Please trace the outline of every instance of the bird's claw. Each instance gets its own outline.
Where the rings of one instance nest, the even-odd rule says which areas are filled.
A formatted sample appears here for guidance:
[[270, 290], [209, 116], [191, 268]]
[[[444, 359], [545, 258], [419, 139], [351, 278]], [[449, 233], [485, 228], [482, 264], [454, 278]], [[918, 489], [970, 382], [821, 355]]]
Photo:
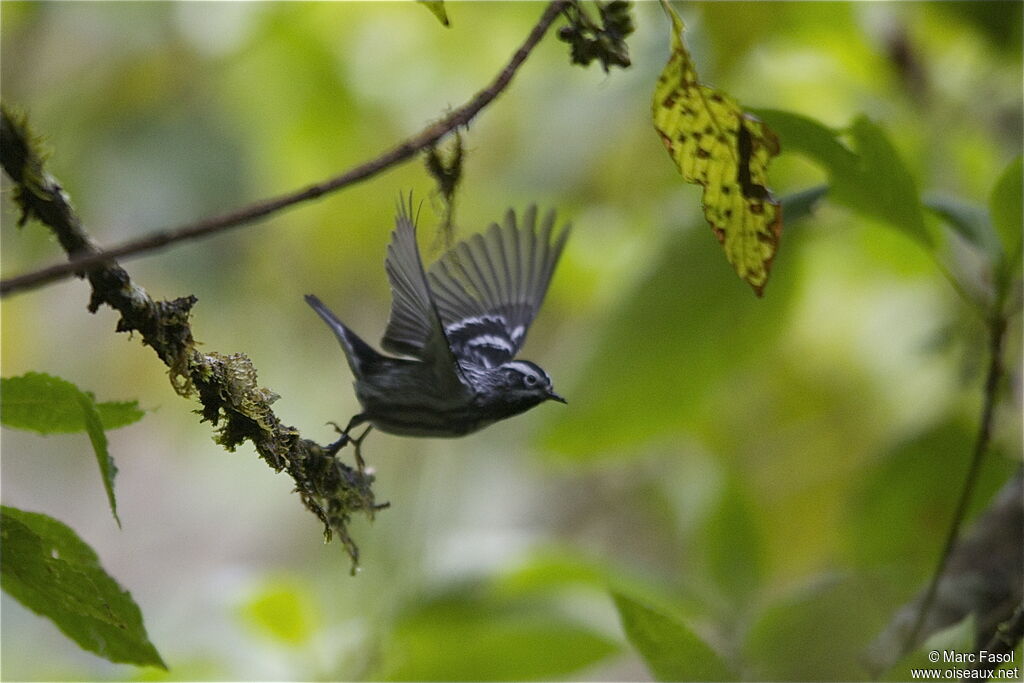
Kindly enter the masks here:
[[354, 447], [354, 455], [358, 471], [361, 475], [365, 474], [365, 464], [361, 452], [361, 445], [363, 441], [372, 429], [372, 425], [368, 426], [359, 437], [353, 438], [348, 434], [352, 427], [351, 423], [346, 429], [342, 429], [337, 423], [331, 421], [326, 423], [334, 427], [339, 434], [341, 438], [323, 448], [331, 456], [335, 456], [340, 450], [351, 442]]

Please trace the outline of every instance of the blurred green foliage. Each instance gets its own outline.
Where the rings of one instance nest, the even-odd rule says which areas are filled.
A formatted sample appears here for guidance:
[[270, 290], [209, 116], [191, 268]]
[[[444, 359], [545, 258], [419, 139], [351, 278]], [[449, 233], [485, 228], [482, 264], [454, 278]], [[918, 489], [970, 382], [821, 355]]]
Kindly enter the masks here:
[[609, 637], [557, 612], [548, 602], [530, 595], [510, 595], [485, 584], [457, 581], [436, 594], [426, 593], [412, 605], [398, 614], [383, 644], [379, 664], [369, 675], [370, 680], [514, 680], [551, 679], [571, 674], [606, 657], [619, 648]]
[[714, 651], [680, 621], [636, 602], [620, 594], [614, 594], [615, 603], [619, 611], [625, 633], [631, 642], [643, 656], [654, 676], [661, 681], [681, 681], [685, 680], [716, 681], [734, 680], [735, 676]]
[[975, 627], [975, 620], [973, 615], [969, 615], [958, 623], [934, 634], [915, 652], [909, 655], [895, 666], [886, 676], [884, 680], [898, 681], [905, 680], [911, 677], [910, 669], [934, 668], [934, 663], [928, 658], [928, 654], [933, 651], [944, 652], [963, 652], [971, 649]]
[[1006, 169], [997, 182], [990, 197], [989, 209], [1001, 242], [1000, 266], [1005, 276], [1011, 278], [1019, 271], [1022, 249], [1022, 200], [1021, 196], [1022, 178], [1022, 161], [1019, 155]]
[[[920, 208], [937, 196], [978, 211], [1012, 256], [1022, 131], [1021, 4], [1004, 2], [840, 3], [694, 3], [678, 6], [701, 78], [777, 121], [783, 152], [771, 166], [771, 186], [781, 198], [830, 183], [825, 199], [789, 212], [764, 300], [734, 276], [702, 218], [697, 189], [682, 186], [650, 123], [650, 95], [669, 52], [667, 19], [653, 2], [636, 6], [628, 70], [571, 67], [566, 45], [549, 34], [500, 98], [463, 132], [465, 147], [455, 237], [470, 235], [511, 207], [552, 206], [577, 227], [525, 351], [549, 370], [569, 406], [546, 406], [461, 441], [433, 441], [371, 436], [364, 451], [391, 508], [352, 529], [363, 550], [362, 573], [352, 580], [342, 551], [320, 543], [319, 528], [287, 486], [247, 450], [223, 454], [147, 350], [114, 335], [110, 313], [86, 314], [87, 288], [77, 279], [4, 300], [1, 358], [6, 376], [44, 369], [105, 396], [131, 396], [160, 410], [107, 436], [118, 453], [121, 534], [111, 529], [101, 493], [82, 486], [81, 450], [63, 438], [3, 432], [3, 502], [69, 519], [136, 598], [174, 679], [642, 679], [654, 673], [626, 636], [610, 590], [653, 608], [714, 650], [737, 676], [755, 679], [861, 679], [863, 649], [933, 570], [977, 427], [986, 340], [977, 298], [963, 299], [945, 276], [992, 294], [991, 252], [945, 214]], [[500, 70], [543, 10], [536, 3], [447, 3], [450, 29], [414, 3], [3, 3], [0, 7], [0, 80], [4, 102], [24, 108], [51, 151], [50, 163], [100, 244], [109, 244], [318, 181], [374, 156], [469, 98]], [[356, 408], [340, 351], [300, 300], [315, 291], [369, 341], [384, 329], [389, 295], [381, 262], [399, 192], [424, 197], [425, 249], [444, 210], [421, 163], [411, 163], [362, 184], [247, 227], [124, 264], [133, 277], [157, 298], [196, 294], [195, 331], [207, 351], [249, 353], [283, 420], [325, 443]], [[85, 655], [39, 618], [4, 598], [1, 676], [20, 680], [138, 678], [140, 672]], [[975, 514], [1021, 461], [1020, 315], [1012, 317], [993, 445], [972, 509]], [[5, 201], [0, 265], [6, 277], [61, 258], [57, 245], [35, 224], [15, 232], [16, 213]]]
[[[931, 240], [926, 230], [917, 189], [911, 175], [901, 160], [898, 152], [878, 125], [864, 116], [858, 116], [846, 130], [831, 130], [808, 118], [776, 110], [762, 110], [757, 113], [787, 141], [787, 150], [805, 154], [828, 170], [831, 199], [859, 213], [883, 221], [922, 242], [925, 247], [930, 246]], [[855, 153], [837, 140], [837, 135], [846, 133], [852, 139]]]
[[314, 599], [310, 594], [310, 590], [294, 579], [286, 577], [269, 577], [240, 608], [239, 615], [243, 622], [251, 626], [259, 633], [278, 643], [292, 647], [298, 647], [309, 643], [320, 626], [320, 618]]

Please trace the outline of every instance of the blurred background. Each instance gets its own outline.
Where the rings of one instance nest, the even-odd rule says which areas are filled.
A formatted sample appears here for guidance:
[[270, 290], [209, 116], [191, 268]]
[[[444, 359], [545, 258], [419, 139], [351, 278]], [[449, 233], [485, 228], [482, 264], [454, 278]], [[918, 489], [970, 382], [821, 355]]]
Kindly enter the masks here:
[[[986, 330], [927, 254], [905, 235], [825, 202], [809, 218], [787, 224], [763, 301], [733, 274], [700, 213], [698, 188], [683, 185], [650, 122], [650, 94], [669, 52], [669, 25], [658, 4], [639, 4], [627, 71], [569, 66], [568, 49], [551, 31], [500, 98], [465, 130], [466, 171], [456, 201], [457, 238], [479, 231], [510, 207], [553, 207], [576, 227], [523, 355], [545, 367], [570, 405], [549, 404], [460, 440], [415, 440], [374, 433], [363, 449], [390, 509], [351, 526], [363, 558], [356, 578], [340, 544], [323, 545], [320, 524], [249, 446], [224, 453], [150, 350], [115, 330], [111, 310], [87, 314], [88, 286], [72, 279], [3, 299], [3, 376], [39, 371], [61, 376], [105, 401], [138, 399], [149, 412], [140, 423], [109, 433], [123, 531], [113, 523], [86, 436], [2, 431], [2, 502], [51, 515], [73, 527], [138, 603], [170, 673], [114, 665], [82, 651], [47, 621], [2, 597], [3, 679], [646, 679], [649, 672], [623, 639], [609, 584], [672, 609], [751, 679], [862, 678], [864, 647], [932, 572], [964, 476], [980, 408]], [[66, 188], [94, 238], [105, 246], [323, 180], [380, 153], [468, 99], [498, 73], [544, 10], [542, 3], [448, 3], [449, 30], [415, 3], [2, 3], [2, 98], [25, 111], [50, 152], [49, 168]], [[886, 130], [923, 190], [985, 205], [998, 174], [1022, 148], [1020, 3], [693, 3], [678, 6], [701, 76], [750, 107], [787, 109], [841, 128], [865, 112]], [[361, 184], [253, 224], [122, 264], [155, 299], [197, 295], [192, 327], [204, 350], [249, 355], [282, 420], [324, 444], [357, 409], [341, 349], [301, 297], [315, 292], [366, 340], [379, 341], [389, 309], [383, 254], [400, 192], [426, 199], [421, 221], [427, 260], [440, 254], [432, 235], [443, 208], [419, 159]], [[1021, 462], [1019, 317], [1008, 342], [1009, 386], [999, 408], [993, 447], [972, 510], [979, 510]], [[7, 277], [62, 259], [60, 248], [37, 223], [19, 229], [8, 196], [3, 197], [2, 270]], [[773, 190], [783, 196], [825, 182], [822, 171], [784, 150], [771, 167]]]

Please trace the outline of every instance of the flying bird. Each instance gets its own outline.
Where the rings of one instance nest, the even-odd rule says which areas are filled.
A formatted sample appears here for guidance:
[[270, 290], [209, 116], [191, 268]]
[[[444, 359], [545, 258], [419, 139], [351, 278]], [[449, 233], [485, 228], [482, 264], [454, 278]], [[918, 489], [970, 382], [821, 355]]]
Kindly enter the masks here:
[[536, 207], [531, 206], [519, 218], [509, 209], [503, 222], [454, 246], [426, 271], [420, 258], [411, 207], [401, 203], [384, 264], [392, 292], [390, 316], [381, 347], [401, 358], [379, 353], [351, 330], [314, 295], [304, 297], [338, 338], [355, 379], [354, 389], [363, 410], [350, 420], [334, 450], [348, 443], [350, 430], [365, 423], [390, 434], [420, 437], [459, 437], [519, 414], [547, 400], [567, 402], [553, 390], [550, 376], [537, 364], [516, 357], [539, 310], [570, 231], [568, 224], [556, 232], [554, 211], [548, 212], [538, 226]]

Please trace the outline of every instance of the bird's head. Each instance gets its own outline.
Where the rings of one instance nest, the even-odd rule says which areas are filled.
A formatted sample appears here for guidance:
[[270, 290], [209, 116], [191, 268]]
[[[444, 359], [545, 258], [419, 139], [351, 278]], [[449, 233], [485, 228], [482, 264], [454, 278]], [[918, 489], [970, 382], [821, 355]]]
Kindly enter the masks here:
[[547, 400], [553, 400], [563, 403], [568, 403], [565, 399], [553, 391], [551, 379], [541, 367], [529, 361], [518, 360], [505, 363], [495, 368], [500, 374], [500, 380], [502, 391], [509, 401], [531, 407]]

